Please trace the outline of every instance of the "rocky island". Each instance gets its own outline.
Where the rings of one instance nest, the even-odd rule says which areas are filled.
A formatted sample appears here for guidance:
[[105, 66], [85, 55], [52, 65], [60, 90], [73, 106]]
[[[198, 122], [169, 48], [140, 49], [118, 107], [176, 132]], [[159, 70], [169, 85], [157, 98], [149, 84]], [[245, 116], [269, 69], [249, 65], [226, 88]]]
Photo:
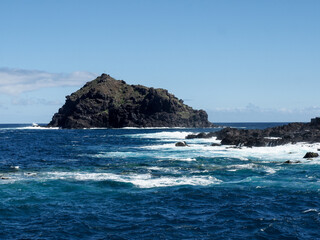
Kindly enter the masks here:
[[221, 140], [221, 145], [233, 145], [237, 147], [247, 146], [248, 147], [276, 146], [291, 143], [304, 142], [313, 143], [320, 142], [320, 118], [314, 118], [308, 123], [291, 123], [286, 125], [264, 129], [240, 129], [232, 128], [228, 127], [216, 132], [203, 133], [189, 135], [186, 137], [187, 139], [200, 138], [208, 138], [217, 137], [218, 140]]
[[195, 110], [189, 106], [185, 105], [182, 100], [177, 98], [164, 89], [149, 88], [141, 85], [130, 85], [121, 80], [117, 80], [106, 74], [103, 74], [94, 80], [87, 83], [79, 90], [66, 97], [66, 102], [53, 117], [51, 122], [47, 125], [50, 127], [73, 128], [112, 128], [135, 127], [213, 127], [214, 125], [208, 121], [208, 114], [203, 110]]

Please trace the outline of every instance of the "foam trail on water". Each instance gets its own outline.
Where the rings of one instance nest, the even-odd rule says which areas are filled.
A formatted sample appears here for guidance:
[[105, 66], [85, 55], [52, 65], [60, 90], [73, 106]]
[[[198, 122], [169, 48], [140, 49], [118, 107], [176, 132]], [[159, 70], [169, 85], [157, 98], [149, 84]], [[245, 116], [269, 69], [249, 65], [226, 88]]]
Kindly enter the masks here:
[[107, 158], [115, 158], [119, 159], [136, 158], [156, 158], [161, 160], [159, 161], [185, 161], [187, 162], [196, 161], [195, 157], [190, 157], [190, 155], [187, 151], [185, 154], [180, 152], [162, 151], [157, 152], [156, 156], [155, 153], [151, 151], [139, 152], [133, 152], [129, 151], [127, 152], [101, 152], [97, 154], [83, 154], [78, 156], [85, 156], [89, 157], [102, 159]]
[[252, 163], [248, 163], [250, 164], [241, 164], [231, 165], [227, 166], [228, 171], [237, 172], [235, 171], [242, 170], [254, 170], [263, 171], [269, 174], [275, 174], [278, 169], [273, 168], [256, 164]]
[[134, 179], [131, 183], [141, 188], [167, 187], [185, 185], [201, 186], [205, 186], [213, 184], [218, 184], [222, 182], [222, 181], [217, 179], [217, 178], [211, 176], [207, 177], [194, 176], [192, 177], [181, 177], [175, 178], [169, 177], [165, 177], [146, 179]]
[[171, 132], [167, 132], [163, 131], [165, 132], [150, 133], [138, 134], [130, 134], [125, 136], [136, 138], [144, 138], [151, 139], [149, 138], [162, 139], [160, 140], [167, 139], [185, 139], [186, 136], [190, 134], [192, 134], [192, 132], [178, 131]]
[[39, 127], [27, 126], [25, 127], [21, 127], [15, 128], [13, 129], [26, 130], [56, 130], [61, 128], [57, 127]]
[[317, 209], [309, 209], [304, 211], [302, 212], [304, 213], [315, 212], [319, 212], [318, 211]]
[[[0, 182], [3, 184], [13, 183], [19, 181], [33, 180], [37, 181], [56, 180], [91, 181], [112, 181], [126, 183], [130, 183], [140, 188], [145, 188], [166, 187], [186, 185], [201, 186], [205, 186], [213, 184], [218, 184], [223, 181], [211, 176], [190, 176], [172, 177], [164, 176], [158, 177], [154, 177], [150, 174], [136, 174], [120, 175], [112, 173], [70, 172], [55, 172], [46, 172], [35, 174], [30, 172], [28, 175], [22, 174], [13, 174], [8, 177], [9, 178]], [[162, 168], [158, 168], [159, 171]]]

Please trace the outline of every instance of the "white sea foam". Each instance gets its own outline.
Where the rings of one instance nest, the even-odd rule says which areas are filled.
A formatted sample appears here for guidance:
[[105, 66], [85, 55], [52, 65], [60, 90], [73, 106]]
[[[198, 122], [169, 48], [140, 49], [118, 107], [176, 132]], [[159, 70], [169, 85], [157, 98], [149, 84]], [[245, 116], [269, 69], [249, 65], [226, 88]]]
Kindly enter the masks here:
[[269, 167], [264, 167], [265, 172], [270, 173], [268, 174], [273, 174], [277, 172], [278, 169], [273, 168]]
[[[146, 154], [145, 154], [141, 152], [121, 151], [116, 152], [101, 152], [97, 154], [86, 154], [81, 156], [87, 156], [95, 158], [120, 158], [122, 159], [130, 157], [139, 157], [148, 156], [147, 152]], [[150, 153], [149, 155], [151, 156]]]
[[259, 165], [251, 163], [247, 164], [240, 164], [226, 166], [228, 167], [226, 168], [231, 170], [229, 171], [235, 171], [245, 169], [252, 169], [259, 168]]
[[164, 167], [152, 166], [154, 167], [149, 167], [146, 169], [153, 171], [159, 171], [167, 173], [178, 174], [180, 174], [180, 171], [174, 168], [168, 168]]
[[165, 169], [162, 167], [154, 166], [152, 167], [148, 167], [147, 169], [155, 171], [162, 171]]
[[[192, 176], [170, 177], [166, 176], [160, 177], [155, 177], [150, 174], [136, 174], [120, 175], [112, 173], [72, 172], [60, 172], [56, 171], [54, 172], [31, 173], [25, 174], [12, 174], [7, 177], [0, 182], [1, 184], [5, 184], [12, 183], [18, 181], [32, 180], [33, 181], [62, 180], [85, 181], [113, 181], [125, 183], [130, 183], [140, 188], [166, 187], [184, 185], [205, 186], [213, 184], [218, 184], [223, 181], [211, 176]], [[158, 168], [162, 170], [162, 168]]]
[[196, 161], [196, 159], [194, 158], [175, 158], [173, 159], [169, 159], [171, 160], [180, 161], [184, 161], [189, 162]]
[[176, 161], [189, 162], [196, 161], [196, 158], [192, 158], [184, 157], [180, 155], [180, 156], [176, 154], [174, 154], [170, 156], [165, 156], [159, 157], [159, 156], [157, 157], [161, 159], [157, 161], [160, 161], [158, 162], [167, 161]]
[[34, 172], [26, 172], [28, 173], [24, 173], [23, 172], [24, 176], [31, 177], [35, 176], [38, 174]]
[[21, 127], [15, 128], [13, 129], [26, 130], [56, 130], [61, 128], [58, 127], [39, 127], [41, 126], [35, 127], [31, 126], [27, 126], [25, 127]]
[[320, 158], [315, 158], [311, 161], [304, 159], [303, 158], [306, 152], [316, 152], [320, 147], [320, 143], [311, 144], [305, 143], [290, 144], [272, 147], [255, 147], [249, 148], [245, 147], [241, 148], [234, 148], [231, 146], [211, 146], [208, 144], [198, 143], [194, 143], [188, 140], [186, 140], [188, 147], [176, 147], [174, 143], [170, 143], [158, 144], [140, 147], [141, 148], [152, 151], [157, 150], [157, 154], [160, 153], [166, 153], [167, 155], [174, 154], [182, 154], [190, 158], [203, 157], [226, 157], [237, 158], [244, 161], [251, 160], [255, 160], [265, 162], [277, 162], [282, 163], [288, 160], [295, 161], [299, 161], [303, 164], [320, 164]]
[[25, 127], [12, 127], [4, 128], [0, 128], [0, 131], [13, 130], [56, 130], [61, 128], [55, 127], [37, 127], [27, 126]]
[[186, 147], [177, 147], [176, 148], [175, 143], [167, 143], [165, 144], [150, 145], [146, 146], [139, 147], [137, 148], [146, 149], [154, 150], [163, 149], [173, 149], [171, 148], [182, 149]]
[[168, 151], [159, 151], [155, 153], [154, 151], [143, 151], [137, 152], [139, 151], [133, 152], [134, 151], [119, 152], [121, 151], [115, 152], [101, 152], [97, 154], [90, 154], [80, 155], [82, 156], [86, 156], [90, 157], [103, 159], [104, 158], [115, 158], [119, 159], [134, 158], [157, 158], [161, 160], [159, 161], [184, 161], [188, 162], [195, 161], [197, 160], [193, 157], [189, 157], [189, 153], [178, 152], [170, 151], [170, 148], [168, 148]]
[[[195, 158], [199, 157], [226, 157], [237, 158], [244, 161], [253, 160], [259, 160], [265, 162], [276, 161], [280, 163], [288, 160], [295, 161], [300, 161], [304, 164], [320, 164], [320, 159], [316, 158], [311, 161], [303, 159], [304, 154], [309, 151], [313, 152], [320, 148], [320, 143], [312, 144], [305, 143], [289, 144], [281, 146], [271, 147], [257, 147], [249, 148], [243, 147], [242, 149], [234, 148], [230, 148], [230, 146], [210, 146], [211, 143], [219, 143], [221, 142], [214, 137], [209, 139], [185, 139], [186, 135], [194, 133], [189, 131], [183, 131], [181, 128], [181, 131], [164, 131], [153, 133], [131, 134], [125, 135], [129, 137], [140, 138], [152, 138], [158, 140], [158, 144], [138, 147], [148, 151], [135, 151], [103, 152], [89, 156], [99, 158], [114, 157], [118, 158], [135, 157], [157, 157], [167, 159], [186, 161], [194, 161]], [[176, 147], [174, 142], [182, 140], [186, 141], [190, 147]], [[32, 126], [19, 128], [21, 129], [37, 129], [46, 130], [59, 128], [33, 127]]]
[[251, 148], [235, 149], [231, 150], [232, 153], [239, 156], [252, 158], [270, 161], [278, 161], [280, 162], [288, 160], [297, 161], [301, 161], [302, 163], [315, 164], [320, 164], [320, 162], [317, 158], [312, 161], [307, 161], [303, 159], [306, 152], [313, 152], [320, 148], [320, 143], [313, 144], [301, 143], [296, 144], [289, 144], [280, 146], [272, 147], [255, 147]]
[[[36, 179], [41, 180], [64, 180], [87, 181], [104, 181], [108, 180], [113, 181], [126, 183], [130, 183], [140, 188], [168, 187], [173, 186], [186, 185], [205, 186], [213, 184], [218, 184], [222, 181], [210, 176], [193, 176], [171, 177], [154, 177], [150, 174], [136, 174], [120, 175], [112, 173], [101, 173], [79, 172], [44, 172], [36, 176]], [[13, 181], [30, 179], [31, 176], [35, 179], [35, 175], [31, 175], [11, 175], [9, 180]]]
[[269, 174], [275, 174], [278, 169], [273, 168], [265, 166], [260, 165], [258, 164], [250, 163], [248, 164], [241, 164], [231, 165], [227, 166], [228, 171], [235, 171], [233, 172], [240, 170], [245, 170], [243, 169], [250, 170], [261, 170]]
[[165, 187], [175, 186], [186, 185], [201, 186], [205, 186], [213, 184], [218, 184], [222, 182], [216, 178], [211, 176], [207, 177], [194, 176], [192, 177], [179, 177], [175, 178], [169, 177], [162, 177], [158, 178], [142, 179], [143, 180], [137, 179], [133, 180], [132, 183], [138, 187], [143, 188]]
[[191, 132], [180, 131], [176, 131], [170, 132], [165, 131], [161, 132], [152, 133], [134, 134], [129, 134], [125, 136], [136, 138], [151, 138], [164, 140], [167, 139], [186, 139], [184, 138], [188, 135], [193, 133]]
[[309, 209], [304, 211], [303, 212], [303, 213], [314, 212], [318, 212], [318, 210], [316, 209]]
[[18, 166], [10, 166], [11, 169], [19, 170], [21, 168]]

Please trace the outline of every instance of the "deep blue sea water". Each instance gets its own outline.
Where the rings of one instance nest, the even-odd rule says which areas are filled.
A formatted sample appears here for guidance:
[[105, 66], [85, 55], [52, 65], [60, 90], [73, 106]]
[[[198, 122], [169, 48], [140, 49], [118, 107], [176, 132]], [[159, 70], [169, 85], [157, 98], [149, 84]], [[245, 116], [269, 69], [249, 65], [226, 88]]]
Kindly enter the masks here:
[[[229, 148], [225, 146], [209, 146], [216, 139], [202, 139], [186, 140], [190, 147], [174, 147], [175, 143], [184, 139], [187, 134], [218, 129], [86, 129], [82, 130], [34, 129], [25, 125], [0, 125], [0, 239], [291, 239], [320, 239], [320, 160], [307, 160], [302, 158], [307, 151], [317, 151], [320, 145], [300, 144], [268, 148]], [[280, 125], [276, 123], [236, 123], [229, 126], [245, 128], [261, 128]], [[285, 160], [302, 161], [298, 164], [284, 164]]]

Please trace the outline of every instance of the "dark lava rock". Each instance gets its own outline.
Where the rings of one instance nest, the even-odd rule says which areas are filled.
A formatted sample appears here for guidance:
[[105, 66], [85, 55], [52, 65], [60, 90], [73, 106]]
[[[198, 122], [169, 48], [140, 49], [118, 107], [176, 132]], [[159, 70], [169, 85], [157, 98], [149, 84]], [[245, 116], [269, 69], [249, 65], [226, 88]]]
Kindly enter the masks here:
[[186, 139], [190, 139], [203, 138], [211, 138], [215, 136], [216, 136], [215, 132], [211, 132], [207, 133], [202, 132], [198, 134], [191, 134], [186, 136]]
[[211, 146], [221, 146], [221, 144], [217, 143], [212, 143]]
[[317, 153], [311, 152], [307, 152], [305, 156], [303, 157], [306, 158], [315, 158], [319, 156], [319, 154]]
[[252, 147], [275, 146], [282, 145], [290, 143], [305, 142], [311, 143], [320, 142], [320, 118], [315, 118], [316, 120], [313, 119], [311, 123], [292, 123], [285, 125], [271, 128], [263, 129], [240, 129], [232, 128], [228, 127], [216, 132], [193, 134], [187, 136], [186, 139], [198, 138], [202, 138], [217, 137], [218, 140], [221, 140], [221, 145], [233, 145], [237, 147], [243, 147], [241, 146]]
[[288, 164], [294, 164], [301, 163], [301, 161], [294, 161], [288, 160], [283, 163]]
[[141, 85], [128, 85], [125, 81], [117, 80], [106, 74], [102, 74], [101, 76], [92, 81], [87, 83], [79, 90], [66, 97], [66, 102], [53, 117], [48, 126], [52, 127], [71, 128], [83, 128], [102, 127], [111, 128], [134, 127], [213, 127], [214, 125], [208, 121], [208, 114], [203, 110], [195, 110], [188, 106], [164, 89], [149, 88]]
[[177, 147], [185, 147], [189, 145], [184, 141], [182, 142], [178, 142], [174, 145]]

